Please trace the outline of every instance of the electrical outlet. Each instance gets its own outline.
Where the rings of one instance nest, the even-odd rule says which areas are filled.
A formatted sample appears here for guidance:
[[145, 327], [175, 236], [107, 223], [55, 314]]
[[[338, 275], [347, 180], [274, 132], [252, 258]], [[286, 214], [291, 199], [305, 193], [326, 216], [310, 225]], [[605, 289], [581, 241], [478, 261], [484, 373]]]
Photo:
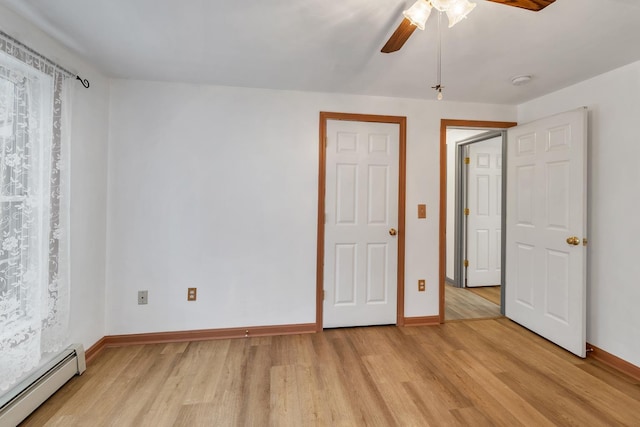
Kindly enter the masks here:
[[418, 279], [418, 291], [421, 292], [425, 292], [426, 290], [426, 282], [424, 279], [420, 279], [419, 281]]
[[197, 297], [197, 288], [188, 288], [188, 292], [187, 299], [189, 301], [196, 301]]
[[146, 290], [140, 290], [142, 291], [138, 291], [138, 305], [144, 305], [148, 303], [148, 291]]

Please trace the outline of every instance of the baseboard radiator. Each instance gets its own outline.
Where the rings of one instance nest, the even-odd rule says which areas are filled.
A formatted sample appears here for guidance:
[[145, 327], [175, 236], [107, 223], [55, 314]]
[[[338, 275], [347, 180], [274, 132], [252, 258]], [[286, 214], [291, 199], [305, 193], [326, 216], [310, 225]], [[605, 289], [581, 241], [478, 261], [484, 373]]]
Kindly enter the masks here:
[[86, 368], [84, 348], [81, 344], [73, 344], [43, 367], [24, 380], [14, 388], [15, 392], [11, 398], [0, 407], [0, 426], [16, 426], [28, 416], [71, 378], [84, 372]]

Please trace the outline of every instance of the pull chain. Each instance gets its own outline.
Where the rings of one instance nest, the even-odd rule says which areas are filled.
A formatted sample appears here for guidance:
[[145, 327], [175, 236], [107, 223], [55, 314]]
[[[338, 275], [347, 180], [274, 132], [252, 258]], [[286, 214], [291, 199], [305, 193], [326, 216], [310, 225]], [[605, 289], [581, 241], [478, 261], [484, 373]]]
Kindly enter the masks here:
[[441, 60], [441, 24], [442, 12], [438, 12], [438, 20], [437, 29], [438, 33], [437, 60], [437, 85], [431, 88], [437, 91], [437, 100], [442, 100], [443, 96], [442, 91], [443, 87], [441, 84], [441, 67], [442, 69]]

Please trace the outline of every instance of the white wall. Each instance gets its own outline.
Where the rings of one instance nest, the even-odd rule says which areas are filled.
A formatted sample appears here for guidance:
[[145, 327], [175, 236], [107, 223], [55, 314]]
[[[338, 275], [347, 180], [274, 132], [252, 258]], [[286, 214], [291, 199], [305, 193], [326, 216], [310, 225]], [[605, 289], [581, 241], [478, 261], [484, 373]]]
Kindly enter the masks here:
[[[406, 316], [425, 316], [438, 314], [438, 253], [439, 137], [440, 119], [515, 120], [515, 107], [328, 94], [291, 92], [120, 80], [112, 82], [110, 115], [107, 298], [107, 334], [116, 334], [315, 322], [316, 239], [319, 111], [399, 115], [408, 116], [407, 167]], [[419, 221], [415, 216], [417, 203], [427, 203], [428, 219]], [[186, 302], [186, 287], [198, 287], [198, 302]], [[149, 290], [149, 305], [137, 305], [137, 290]], [[427, 293], [417, 293], [417, 279], [427, 280]]]
[[[438, 151], [440, 118], [486, 120], [515, 120], [514, 108], [503, 106], [211, 87], [128, 81], [113, 81], [109, 123], [109, 81], [100, 73], [5, 7], [0, 6], [0, 28], [38, 51], [91, 80], [90, 90], [79, 86], [75, 98], [72, 136], [72, 288], [71, 339], [89, 346], [106, 334], [307, 322], [314, 322], [318, 114], [320, 110], [408, 116], [406, 316], [436, 315], [438, 304]], [[640, 235], [640, 224], [635, 218], [640, 206], [634, 185], [640, 181], [640, 142], [633, 124], [640, 114], [640, 63], [636, 63], [519, 106], [517, 117], [521, 123], [586, 104], [590, 109], [590, 156], [588, 341], [636, 365], [640, 365], [640, 286], [640, 264], [636, 259], [635, 236]], [[428, 203], [428, 220], [417, 220], [413, 215], [417, 203]], [[110, 130], [109, 208], [106, 201], [107, 135]], [[199, 302], [187, 304], [185, 295], [187, 286], [199, 287]], [[149, 306], [136, 306], [136, 290], [150, 290]], [[416, 279], [427, 278], [427, 293], [416, 293]], [[109, 223], [108, 252], [105, 248], [107, 215]], [[108, 260], [108, 281], [105, 289], [105, 256]]]
[[92, 67], [65, 49], [20, 17], [4, 7], [0, 6], [0, 29], [68, 69], [74, 70], [91, 82], [91, 89], [84, 89], [79, 81], [73, 104], [71, 155], [71, 299], [70, 337], [73, 342], [80, 342], [87, 348], [105, 335], [104, 311], [106, 234], [106, 201], [108, 109], [109, 81]]
[[640, 222], [637, 218], [640, 210], [640, 198], [637, 187], [640, 182], [640, 139], [637, 129], [637, 123], [640, 116], [640, 61], [532, 101], [523, 104], [518, 107], [518, 122], [526, 122], [552, 114], [584, 106], [589, 107], [589, 170], [588, 215], [589, 227], [587, 340], [594, 345], [640, 367], [640, 268], [637, 239], [640, 234]]

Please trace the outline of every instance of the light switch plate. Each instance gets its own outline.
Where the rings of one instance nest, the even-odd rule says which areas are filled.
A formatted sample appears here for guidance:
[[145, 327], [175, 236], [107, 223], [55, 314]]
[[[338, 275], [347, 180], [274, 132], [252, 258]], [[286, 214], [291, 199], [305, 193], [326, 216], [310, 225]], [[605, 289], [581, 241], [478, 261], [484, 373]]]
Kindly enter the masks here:
[[426, 217], [426, 204], [418, 204], [418, 218], [421, 219], [425, 219]]

